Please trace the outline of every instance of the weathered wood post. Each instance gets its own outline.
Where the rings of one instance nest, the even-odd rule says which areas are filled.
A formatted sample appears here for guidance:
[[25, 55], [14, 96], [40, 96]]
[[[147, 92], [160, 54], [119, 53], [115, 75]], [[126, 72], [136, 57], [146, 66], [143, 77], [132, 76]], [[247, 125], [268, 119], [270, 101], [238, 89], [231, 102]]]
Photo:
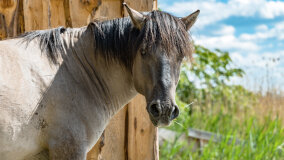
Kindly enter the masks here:
[[[157, 9], [157, 0], [0, 0], [0, 40], [9, 37], [13, 37], [25, 32], [35, 30], [52, 28], [60, 26], [71, 27], [78, 27], [86, 25], [93, 19], [101, 19], [103, 20], [127, 16], [127, 13], [121, 4], [125, 2], [133, 8], [139, 11], [149, 11], [153, 9]], [[134, 160], [141, 160], [158, 159], [158, 151], [157, 128], [154, 127], [150, 121], [146, 112], [146, 105], [144, 97], [140, 95], [138, 95], [117, 114], [113, 118], [98, 142], [88, 154], [88, 160], [100, 160], [98, 159], [113, 160], [127, 159]]]

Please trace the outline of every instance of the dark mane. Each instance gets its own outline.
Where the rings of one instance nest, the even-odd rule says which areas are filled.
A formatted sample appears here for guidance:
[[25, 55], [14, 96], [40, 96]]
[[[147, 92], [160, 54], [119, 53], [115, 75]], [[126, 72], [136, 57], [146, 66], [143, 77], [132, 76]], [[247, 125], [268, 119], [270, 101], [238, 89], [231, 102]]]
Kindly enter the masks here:
[[30, 42], [36, 38], [39, 38], [39, 43], [41, 51], [46, 51], [50, 60], [54, 63], [58, 63], [57, 62], [58, 55], [64, 51], [64, 49], [61, 36], [60, 34], [65, 32], [67, 30], [63, 27], [59, 27], [57, 28], [46, 30], [39, 30], [25, 33], [22, 35], [20, 35], [20, 37], [24, 37], [23, 42], [27, 42], [27, 46]]
[[[104, 58], [108, 61], [114, 60], [118, 60], [127, 67], [131, 67], [133, 63], [137, 49], [142, 45], [149, 49], [158, 44], [162, 46], [168, 54], [172, 54], [171, 50], [176, 49], [182, 56], [191, 57], [191, 49], [192, 47], [190, 37], [186, 30], [184, 25], [180, 19], [164, 12], [158, 11], [152, 11], [147, 14], [146, 22], [141, 30], [134, 28], [129, 17], [99, 22], [92, 22], [88, 25], [87, 29], [92, 31], [95, 41], [95, 53], [101, 53]], [[48, 57], [55, 63], [58, 56], [61, 52], [64, 52], [64, 47], [62, 42], [62, 38], [60, 34], [66, 31], [65, 27], [61, 27], [49, 30], [42, 30], [30, 32], [23, 35], [24, 41], [29, 42], [38, 37], [41, 50], [47, 51]], [[70, 29], [71, 33], [72, 29]]]

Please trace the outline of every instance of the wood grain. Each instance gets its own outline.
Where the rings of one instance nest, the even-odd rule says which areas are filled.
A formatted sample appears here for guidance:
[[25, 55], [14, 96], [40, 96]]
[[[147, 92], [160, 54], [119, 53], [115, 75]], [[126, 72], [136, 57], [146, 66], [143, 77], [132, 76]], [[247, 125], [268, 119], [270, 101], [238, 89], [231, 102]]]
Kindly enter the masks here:
[[137, 95], [128, 105], [129, 119], [128, 124], [129, 122], [128, 151], [128, 159], [131, 160], [151, 160], [158, 159], [158, 153], [157, 151], [158, 147], [156, 142], [157, 140], [157, 128], [153, 126], [149, 118], [149, 116], [146, 110], [146, 102], [144, 96], [140, 95]]
[[101, 5], [101, 0], [69, 0], [70, 11], [70, 15], [72, 23], [72, 27], [80, 27], [88, 24], [91, 20], [92, 15], [91, 14], [93, 11]]
[[49, 8], [49, 0], [24, 0], [23, 6], [25, 23], [25, 30], [26, 32], [29, 31], [41, 29], [48, 29], [50, 26], [50, 20], [49, 13], [50, 15]]
[[17, 12], [18, 0], [1, 0], [0, 3], [0, 39], [3, 39], [7, 37], [11, 37], [16, 36], [16, 32], [17, 28], [16, 29], [17, 21]]

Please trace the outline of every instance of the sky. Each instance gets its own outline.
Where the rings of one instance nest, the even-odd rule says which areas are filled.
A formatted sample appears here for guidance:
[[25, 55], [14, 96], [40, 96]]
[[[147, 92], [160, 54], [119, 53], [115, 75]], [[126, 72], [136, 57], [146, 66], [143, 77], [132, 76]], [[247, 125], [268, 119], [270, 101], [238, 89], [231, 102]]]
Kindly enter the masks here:
[[241, 68], [245, 70], [246, 74], [244, 78], [233, 78], [230, 83], [239, 84], [243, 85], [247, 88], [253, 90], [262, 90], [274, 88], [284, 91], [284, 0], [158, 0], [158, 8], [179, 17], [185, 16], [199, 9], [200, 13], [198, 20], [191, 29], [190, 33], [195, 43], [210, 49], [220, 49], [224, 51], [228, 51], [233, 61], [233, 65]]

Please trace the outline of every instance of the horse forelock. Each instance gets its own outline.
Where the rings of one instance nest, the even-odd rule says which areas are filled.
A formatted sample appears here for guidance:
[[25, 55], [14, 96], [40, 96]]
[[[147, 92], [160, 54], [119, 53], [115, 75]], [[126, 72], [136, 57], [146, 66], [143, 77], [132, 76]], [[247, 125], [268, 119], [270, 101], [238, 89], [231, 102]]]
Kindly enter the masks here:
[[[141, 35], [144, 37], [143, 40], [146, 45], [149, 46], [160, 44], [164, 50], [167, 54], [179, 54], [186, 57], [191, 58], [192, 51], [193, 47], [192, 45], [190, 36], [188, 32], [186, 31], [184, 23], [178, 18], [169, 14], [165, 12], [159, 11], [152, 11], [147, 15], [148, 17], [146, 22], [143, 28], [142, 29]], [[174, 50], [175, 48], [178, 53], [172, 51]], [[171, 56], [173, 55], [168, 55]]]

